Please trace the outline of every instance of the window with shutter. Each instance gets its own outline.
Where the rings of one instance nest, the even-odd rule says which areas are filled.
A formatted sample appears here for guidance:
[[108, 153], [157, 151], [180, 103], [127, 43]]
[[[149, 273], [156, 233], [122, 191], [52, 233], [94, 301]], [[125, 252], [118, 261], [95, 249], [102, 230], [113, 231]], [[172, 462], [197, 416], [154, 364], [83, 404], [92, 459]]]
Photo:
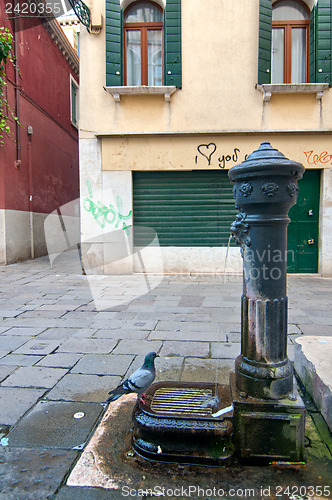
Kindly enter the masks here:
[[[332, 13], [331, 0], [318, 0], [312, 10], [309, 17], [309, 12], [306, 19], [295, 19], [295, 25], [290, 28], [291, 19], [276, 19], [272, 21], [273, 7], [284, 6], [295, 7], [303, 13], [306, 9], [306, 4], [300, 0], [279, 0], [275, 1], [269, 0], [260, 0], [259, 13], [259, 43], [258, 66], [258, 84], [281, 83], [300, 83], [309, 81], [313, 83], [332, 83]], [[279, 62], [279, 76], [276, 76], [277, 66]], [[276, 56], [276, 49], [279, 50], [279, 61]], [[303, 22], [303, 26], [295, 26], [296, 24]], [[273, 41], [272, 37], [273, 27], [275, 31]], [[285, 26], [280, 26], [283, 20]], [[288, 37], [285, 36], [288, 29]], [[280, 78], [280, 72], [284, 73]], [[294, 67], [294, 60], [297, 62]], [[275, 76], [272, 78], [272, 71]], [[272, 62], [275, 64], [273, 69]]]
[[[166, 0], [166, 4], [161, 18], [148, 21], [142, 18], [142, 22], [138, 19], [130, 17], [130, 13], [138, 10], [140, 5], [149, 10], [149, 4], [154, 13], [161, 9], [152, 2], [134, 2], [129, 5], [124, 17], [119, 0], [106, 0], [106, 87], [129, 85], [139, 86], [143, 85], [152, 86], [164, 85], [181, 87], [181, 0]], [[154, 25], [148, 26], [150, 22]], [[162, 46], [162, 53], [159, 52]]]

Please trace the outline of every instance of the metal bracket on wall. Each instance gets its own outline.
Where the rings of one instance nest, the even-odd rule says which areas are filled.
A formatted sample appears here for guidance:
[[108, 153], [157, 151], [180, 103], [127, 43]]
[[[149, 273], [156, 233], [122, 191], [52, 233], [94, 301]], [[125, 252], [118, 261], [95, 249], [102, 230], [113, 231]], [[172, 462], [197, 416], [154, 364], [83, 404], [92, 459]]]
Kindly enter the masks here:
[[90, 10], [85, 3], [81, 0], [68, 0], [69, 3], [82, 24], [87, 28], [88, 32], [90, 32], [90, 27], [91, 19]]

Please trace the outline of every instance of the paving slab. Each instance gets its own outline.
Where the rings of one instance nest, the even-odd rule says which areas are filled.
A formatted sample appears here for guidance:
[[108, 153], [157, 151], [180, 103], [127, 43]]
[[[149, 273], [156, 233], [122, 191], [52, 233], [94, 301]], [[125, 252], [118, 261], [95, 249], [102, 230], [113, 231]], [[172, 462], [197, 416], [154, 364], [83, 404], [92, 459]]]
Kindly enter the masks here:
[[59, 348], [57, 352], [62, 352], [87, 353], [109, 353], [113, 350], [117, 343], [116, 341], [108, 339], [100, 339], [88, 338], [90, 339], [82, 338], [72, 338], [64, 341]]
[[295, 362], [295, 370], [323, 416], [332, 432], [332, 371], [331, 367], [332, 353], [332, 337], [324, 336], [306, 336], [301, 338], [296, 339]]
[[59, 381], [47, 395], [46, 398], [50, 400], [64, 400], [71, 401], [94, 402], [103, 403], [107, 398], [108, 392], [118, 386], [122, 378], [118, 376], [107, 376], [72, 374], [67, 374]]
[[49, 354], [54, 351], [59, 347], [60, 343], [59, 341], [52, 341], [48, 339], [44, 339], [39, 337], [29, 341], [19, 348], [15, 350], [15, 354], [28, 354], [41, 355], [45, 355]]
[[150, 331], [154, 329], [158, 322], [155, 318], [155, 320], [142, 320], [134, 319], [136, 320], [125, 322], [127, 323], [121, 327], [127, 330], [131, 329], [136, 330], [146, 330]]
[[23, 447], [36, 448], [43, 447], [47, 448], [66, 449], [81, 448], [86, 442], [103, 409], [101, 405], [96, 403], [80, 402], [40, 401], [17, 425], [8, 435], [8, 445], [11, 447]]
[[115, 340], [124, 339], [146, 339], [150, 332], [146, 330], [140, 330], [134, 329], [128, 330], [124, 329], [114, 330], [104, 329], [100, 329], [93, 334], [93, 338], [107, 338]]
[[39, 318], [48, 319], [50, 318], [55, 319], [59, 319], [63, 314], [63, 312], [56, 311], [50, 310], [44, 310], [40, 307], [37, 309], [31, 310], [27, 310], [23, 312], [21, 310], [21, 313], [19, 317], [20, 321], [26, 318]]
[[[33, 337], [38, 335], [43, 332], [46, 329], [42, 327], [37, 328], [33, 327], [11, 327], [10, 329], [6, 329], [7, 335], [10, 336], [28, 336]], [[1, 342], [1, 336], [0, 338], [0, 344]]]
[[84, 320], [89, 319], [96, 320], [98, 316], [98, 312], [88, 311], [80, 311], [75, 310], [77, 311], [70, 311], [66, 313], [62, 317], [63, 320], [72, 319]]
[[[159, 314], [160, 313], [168, 313], [189, 314], [194, 314], [196, 309], [197, 308], [191, 307], [184, 307], [169, 305], [162, 305], [158, 306], [158, 305], [154, 307], [155, 312]], [[150, 312], [151, 308], [145, 308], [145, 312]], [[128, 309], [129, 311], [130, 309], [130, 305]], [[161, 304], [164, 303], [165, 302], [161, 302]]]
[[45, 389], [14, 388], [0, 386], [0, 423], [7, 425], [14, 425], [45, 393]]
[[204, 323], [192, 321], [181, 322], [171, 321], [159, 321], [156, 327], [156, 331], [186, 332], [190, 331], [191, 332], [214, 332], [217, 330], [217, 326], [213, 322], [208, 323]]
[[128, 320], [113, 319], [99, 318], [101, 319], [93, 320], [90, 327], [96, 329], [94, 330], [101, 329], [116, 330], [126, 326], [128, 324]]
[[76, 373], [100, 375], [116, 375], [123, 376], [126, 372], [134, 357], [133, 355], [124, 355], [102, 354], [85, 354], [81, 359], [71, 370], [71, 373]]
[[179, 306], [182, 307], [190, 306], [195, 307], [200, 307], [205, 298], [204, 296], [197, 296], [190, 295], [182, 297], [179, 303]]
[[4, 387], [27, 387], [48, 388], [52, 387], [67, 373], [68, 369], [31, 366], [25, 367], [20, 367], [1, 384]]
[[[46, 328], [41, 335], [44, 339], [48, 339], [58, 341], [62, 341], [72, 337], [80, 330], [79, 327], [75, 328], [69, 327], [54, 327], [50, 328]], [[83, 330], [86, 331], [86, 329]]]
[[25, 343], [30, 340], [30, 336], [18, 336], [12, 337], [9, 335], [1, 335], [0, 338], [0, 350], [5, 351], [13, 351], [18, 348]]
[[232, 343], [241, 343], [241, 333], [239, 332], [230, 332], [226, 334], [226, 341]]
[[13, 366], [5, 365], [1, 365], [0, 363], [0, 383], [4, 381], [9, 375], [15, 371], [18, 367], [14, 365]]
[[1, 334], [9, 330], [9, 327], [0, 327], [0, 334]]
[[21, 311], [20, 311], [16, 309], [13, 310], [5, 309], [0, 308], [0, 318], [3, 319], [8, 318], [12, 318], [17, 316], [21, 314]]
[[319, 329], [321, 325], [322, 326], [331, 326], [332, 320], [332, 315], [328, 312], [321, 311], [320, 314], [316, 315], [308, 315], [308, 320], [311, 320], [312, 323], [315, 324], [316, 329]]
[[33, 450], [25, 448], [16, 449], [0, 447], [0, 481], [1, 485], [0, 500], [44, 500], [54, 494], [65, 477], [77, 456], [77, 452], [71, 451], [45, 450]]
[[53, 367], [64, 368], [72, 368], [81, 358], [83, 354], [69, 353], [54, 353], [43, 357], [35, 366]]
[[[182, 322], [186, 321], [205, 322], [211, 322], [211, 314], [204, 314], [200, 312], [200, 308], [197, 308], [197, 311], [191, 314], [186, 314], [171, 312], [173, 313], [158, 313], [158, 319], [160, 320]], [[154, 319], [156, 316], [156, 312], [147, 312], [145, 313], [140, 313], [136, 314], [135, 319], [137, 321], [142, 321]]]
[[225, 331], [208, 331], [204, 332], [200, 331], [169, 331], [171, 330], [164, 331], [154, 330], [148, 335], [148, 340], [171, 340], [194, 341], [226, 341], [226, 335], [227, 335]]
[[299, 328], [303, 333], [305, 335], [315, 336], [316, 335], [322, 336], [323, 335], [332, 336], [332, 320], [330, 325], [319, 325], [319, 326], [312, 324], [298, 324]]
[[234, 359], [241, 354], [241, 344], [239, 343], [221, 342], [215, 343], [217, 342], [212, 342], [211, 345], [211, 357], [220, 359], [218, 358], [226, 359], [224, 358]]
[[154, 352], [158, 353], [162, 346], [162, 342], [155, 341], [137, 340], [138, 341], [125, 339], [120, 341], [114, 350], [112, 354], [126, 354], [145, 355], [150, 352]]
[[160, 356], [185, 356], [183, 357], [191, 356], [198, 357], [196, 356], [204, 357], [208, 357], [210, 354], [210, 342], [176, 341], [165, 341], [161, 350]]
[[34, 365], [44, 357], [42, 356], [33, 355], [13, 354], [9, 354], [1, 358], [1, 364], [4, 365], [30, 366]]
[[96, 333], [97, 329], [95, 328], [77, 328], [79, 329], [74, 329], [73, 328], [74, 332], [71, 336], [71, 338], [91, 338]]
[[[44, 318], [40, 317], [36, 318], [30, 318], [20, 319], [20, 317], [11, 320], [11, 322], [12, 326], [19, 327], [41, 327], [45, 329], [49, 327], [53, 327], [59, 324], [60, 319], [56, 318]], [[8, 319], [8, 324], [10, 324], [9, 321]]]
[[[71, 319], [61, 318], [57, 324], [52, 326], [54, 326], [68, 328], [79, 328], [83, 327], [86, 328], [90, 328], [93, 322], [93, 319], [91, 318], [84, 320], [86, 319]], [[53, 325], [48, 325], [51, 326]]]

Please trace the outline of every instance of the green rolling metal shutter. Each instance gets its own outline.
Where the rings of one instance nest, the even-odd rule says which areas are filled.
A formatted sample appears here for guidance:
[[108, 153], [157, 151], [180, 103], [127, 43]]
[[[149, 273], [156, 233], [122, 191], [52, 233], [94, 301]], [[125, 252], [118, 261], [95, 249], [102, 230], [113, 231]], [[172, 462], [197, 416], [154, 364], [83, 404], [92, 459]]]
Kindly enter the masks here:
[[123, 57], [122, 53], [123, 47], [123, 17], [122, 10], [120, 7], [120, 0], [106, 0], [106, 86], [119, 86], [123, 85]]
[[205, 247], [216, 246], [227, 246], [230, 233], [230, 226], [237, 214], [232, 191], [233, 186], [229, 179], [226, 171], [189, 171], [185, 172], [133, 172], [133, 210], [135, 233], [134, 246], [146, 246], [149, 232], [144, 233], [144, 227], [154, 228], [158, 235], [160, 246], [201, 246]]
[[164, 79], [165, 85], [174, 85], [177, 87], [182, 87], [181, 66], [181, 0], [167, 0], [164, 12]]
[[271, 80], [271, 56], [272, 34], [272, 0], [260, 0], [259, 11], [259, 44], [258, 67], [258, 84], [269, 84]]

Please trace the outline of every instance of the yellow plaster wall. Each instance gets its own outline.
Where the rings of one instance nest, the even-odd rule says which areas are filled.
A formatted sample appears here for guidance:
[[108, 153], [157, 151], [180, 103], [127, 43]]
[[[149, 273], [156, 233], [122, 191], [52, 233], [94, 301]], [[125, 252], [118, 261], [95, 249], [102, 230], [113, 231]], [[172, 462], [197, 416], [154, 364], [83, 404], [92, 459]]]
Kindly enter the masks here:
[[269, 140], [273, 147], [283, 152], [285, 156], [301, 163], [307, 168], [332, 168], [332, 146], [329, 152], [325, 147], [330, 143], [327, 135], [302, 135], [295, 138], [291, 135], [271, 135], [262, 133], [253, 136], [240, 134], [214, 135], [202, 135], [198, 136], [181, 134], [175, 135], [162, 135], [109, 137], [102, 140], [102, 170], [194, 170], [217, 169], [228, 169], [244, 160], [246, 156], [259, 147], [260, 143], [265, 140]]
[[322, 102], [316, 100], [315, 95], [273, 95], [270, 102], [263, 103], [262, 94], [256, 89], [258, 58], [258, 28], [259, 0], [182, 0], [182, 89], [172, 95], [170, 103], [165, 102], [163, 96], [121, 96], [121, 103], [115, 103], [112, 95], [105, 91], [105, 0], [92, 0], [92, 10], [103, 12], [104, 26], [99, 35], [88, 34], [85, 29], [81, 29], [80, 127], [80, 138], [93, 137], [95, 132], [171, 131], [240, 130], [318, 129], [332, 127], [332, 91], [325, 92]]

